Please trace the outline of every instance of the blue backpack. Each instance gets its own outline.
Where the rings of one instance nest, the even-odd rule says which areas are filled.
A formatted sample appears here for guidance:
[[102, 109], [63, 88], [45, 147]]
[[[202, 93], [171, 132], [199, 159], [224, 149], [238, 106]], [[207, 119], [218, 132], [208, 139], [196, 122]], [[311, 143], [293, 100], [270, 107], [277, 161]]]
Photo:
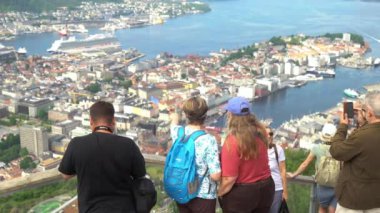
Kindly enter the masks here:
[[200, 184], [202, 181], [204, 176], [201, 178], [199, 178], [196, 171], [195, 152], [195, 140], [199, 137], [206, 134], [203, 130], [199, 130], [192, 133], [191, 135], [185, 136], [185, 131], [183, 126], [178, 129], [178, 137], [175, 142], [172, 146], [166, 158], [164, 173], [164, 188], [169, 197], [170, 197], [180, 204], [183, 204], [188, 202], [192, 199], [196, 197], [200, 188]]

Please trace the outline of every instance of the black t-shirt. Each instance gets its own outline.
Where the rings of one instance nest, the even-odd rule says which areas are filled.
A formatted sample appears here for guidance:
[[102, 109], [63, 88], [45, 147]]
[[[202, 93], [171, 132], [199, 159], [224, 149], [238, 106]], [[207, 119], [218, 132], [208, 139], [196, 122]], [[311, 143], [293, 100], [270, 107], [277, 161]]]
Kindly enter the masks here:
[[96, 132], [82, 137], [75, 137], [69, 144], [59, 167], [60, 172], [67, 175], [77, 175], [78, 183], [78, 199], [80, 212], [133, 212], [133, 206], [131, 188], [132, 178], [142, 177], [146, 174], [144, 158], [134, 141], [128, 138], [110, 134]]

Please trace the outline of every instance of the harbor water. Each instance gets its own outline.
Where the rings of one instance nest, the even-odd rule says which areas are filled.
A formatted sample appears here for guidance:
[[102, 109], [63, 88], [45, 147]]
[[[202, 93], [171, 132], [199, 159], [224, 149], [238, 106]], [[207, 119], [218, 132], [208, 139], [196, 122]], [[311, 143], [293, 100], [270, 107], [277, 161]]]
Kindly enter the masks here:
[[[219, 51], [220, 48], [231, 49], [270, 39], [272, 36], [289, 35], [302, 33], [308, 35], [317, 35], [336, 32], [350, 32], [363, 35], [372, 48], [368, 56], [380, 57], [380, 2], [369, 2], [357, 0], [323, 0], [319, 1], [289, 0], [280, 1], [272, 0], [265, 1], [255, 0], [214, 0], [208, 2], [213, 10], [209, 13], [198, 15], [191, 15], [169, 20], [164, 24], [142, 28], [119, 30], [114, 33], [124, 48], [133, 47], [146, 54], [146, 58], [151, 58], [164, 51], [178, 55], [197, 54], [206, 56], [213, 51]], [[252, 109], [259, 118], [273, 118], [273, 126], [277, 126], [291, 118], [296, 118], [309, 113], [325, 110], [337, 104], [343, 98], [343, 90], [347, 88], [359, 89], [366, 84], [380, 82], [380, 69], [368, 70], [363, 71], [337, 67], [335, 79], [328, 79], [321, 81], [311, 82], [301, 88], [290, 88], [255, 101]], [[48, 49], [54, 40], [59, 39], [59, 35], [55, 33], [19, 35], [15, 40], [0, 42], [6, 45], [27, 48], [29, 54], [47, 55], [46, 49]], [[90, 29], [89, 34], [102, 32], [97, 29]]]

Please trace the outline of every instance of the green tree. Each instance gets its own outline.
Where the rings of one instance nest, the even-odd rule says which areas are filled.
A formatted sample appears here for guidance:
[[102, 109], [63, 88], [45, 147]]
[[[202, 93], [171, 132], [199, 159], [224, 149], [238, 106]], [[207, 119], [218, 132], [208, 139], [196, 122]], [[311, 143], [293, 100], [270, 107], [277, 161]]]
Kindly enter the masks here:
[[91, 84], [85, 88], [86, 90], [94, 94], [100, 91], [101, 91], [101, 85], [98, 83], [94, 83], [92, 84]]
[[129, 89], [130, 86], [132, 86], [132, 81], [131, 80], [127, 80], [125, 81], [124, 81], [120, 83], [125, 89]]
[[364, 38], [360, 35], [351, 33], [351, 40], [354, 44], [355, 43], [359, 44], [363, 46], [365, 43]]
[[274, 45], [276, 46], [279, 45], [285, 45], [286, 43], [280, 36], [278, 37], [275, 36], [273, 37], [268, 41], [270, 42]]
[[301, 45], [300, 39], [299, 39], [295, 37], [291, 37], [291, 39], [289, 43], [289, 44], [294, 45]]
[[[311, 187], [313, 186], [308, 185], [304, 185], [292, 183], [289, 183], [288, 186], [289, 198], [288, 205], [291, 212], [298, 213], [308, 212], [309, 205], [311, 192]], [[301, 149], [285, 149], [286, 161], [286, 168], [288, 172], [292, 172], [296, 171], [299, 166], [307, 157], [309, 153], [308, 151]], [[315, 161], [313, 161], [308, 168], [304, 171], [302, 175], [309, 176], [315, 174]]]
[[43, 121], [47, 121], [48, 119], [48, 114], [47, 110], [41, 109], [39, 111], [38, 109], [37, 116], [37, 117]]
[[28, 155], [29, 154], [28, 150], [24, 147], [25, 148], [21, 148], [20, 151], [19, 155], [20, 157], [24, 157]]
[[21, 160], [20, 164], [20, 168], [24, 170], [27, 169], [32, 169], [36, 168], [36, 164], [33, 161], [31, 157], [26, 157], [22, 160]]
[[10, 211], [19, 212], [27, 212], [34, 206], [44, 200], [49, 199], [56, 196], [65, 194], [69, 194], [71, 195], [76, 194], [76, 186], [77, 182], [75, 178], [67, 181], [61, 181], [37, 188], [32, 189], [28, 189], [14, 193], [12, 195], [0, 198], [0, 212], [12, 212]]
[[20, 139], [19, 135], [8, 134], [7, 137], [0, 142], [0, 161], [7, 163], [18, 158], [20, 153]]
[[[296, 171], [299, 166], [307, 157], [309, 153], [308, 151], [301, 149], [287, 149], [285, 150], [286, 158], [286, 165], [287, 171], [292, 172]], [[314, 175], [315, 173], [315, 165], [314, 167], [315, 161], [313, 161], [310, 165], [304, 172], [302, 175], [309, 176]]]

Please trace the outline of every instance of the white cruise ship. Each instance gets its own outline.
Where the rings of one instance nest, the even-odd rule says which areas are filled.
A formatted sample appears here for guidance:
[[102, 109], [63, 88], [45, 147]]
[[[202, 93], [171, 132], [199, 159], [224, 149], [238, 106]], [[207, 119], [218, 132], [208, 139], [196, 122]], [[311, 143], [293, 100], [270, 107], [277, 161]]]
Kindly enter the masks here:
[[67, 39], [62, 39], [54, 41], [52, 45], [47, 51], [51, 53], [57, 53], [74, 54], [88, 52], [98, 52], [100, 51], [111, 52], [122, 49], [118, 40], [113, 35], [105, 34], [95, 34], [83, 39], [78, 40], [74, 37], [70, 37]]

